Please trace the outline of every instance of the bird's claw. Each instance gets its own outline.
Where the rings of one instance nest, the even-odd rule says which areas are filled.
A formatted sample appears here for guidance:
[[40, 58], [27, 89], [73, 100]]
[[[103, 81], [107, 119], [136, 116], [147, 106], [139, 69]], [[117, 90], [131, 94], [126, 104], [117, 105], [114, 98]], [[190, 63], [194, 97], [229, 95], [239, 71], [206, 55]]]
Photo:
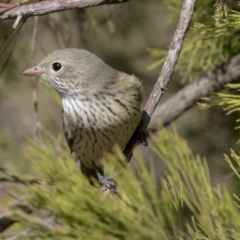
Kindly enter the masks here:
[[110, 177], [105, 177], [101, 179], [100, 184], [102, 184], [103, 189], [108, 192], [111, 193], [116, 193], [116, 184], [114, 180]]
[[112, 178], [110, 177], [105, 177], [100, 173], [98, 168], [96, 164], [94, 163], [96, 162], [92, 162], [93, 167], [97, 175], [99, 183], [101, 184], [105, 191], [106, 191], [110, 193], [116, 193], [116, 184]]

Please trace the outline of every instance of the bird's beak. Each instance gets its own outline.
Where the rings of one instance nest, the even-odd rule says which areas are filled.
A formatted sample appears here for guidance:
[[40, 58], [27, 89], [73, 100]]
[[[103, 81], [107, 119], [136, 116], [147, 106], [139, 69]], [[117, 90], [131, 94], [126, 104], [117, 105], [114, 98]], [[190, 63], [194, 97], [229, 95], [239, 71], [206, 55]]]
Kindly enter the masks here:
[[35, 66], [34, 67], [28, 68], [20, 72], [20, 74], [27, 76], [36, 76], [34, 77], [40, 76], [44, 73], [43, 69], [39, 68], [41, 67]]

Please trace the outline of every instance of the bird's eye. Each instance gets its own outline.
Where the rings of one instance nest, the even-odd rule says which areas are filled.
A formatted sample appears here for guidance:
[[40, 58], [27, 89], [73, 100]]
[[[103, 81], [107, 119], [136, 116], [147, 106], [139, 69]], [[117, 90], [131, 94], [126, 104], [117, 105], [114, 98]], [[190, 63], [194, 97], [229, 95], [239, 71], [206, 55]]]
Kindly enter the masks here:
[[61, 63], [56, 62], [52, 64], [52, 68], [55, 72], [59, 71], [62, 67]]

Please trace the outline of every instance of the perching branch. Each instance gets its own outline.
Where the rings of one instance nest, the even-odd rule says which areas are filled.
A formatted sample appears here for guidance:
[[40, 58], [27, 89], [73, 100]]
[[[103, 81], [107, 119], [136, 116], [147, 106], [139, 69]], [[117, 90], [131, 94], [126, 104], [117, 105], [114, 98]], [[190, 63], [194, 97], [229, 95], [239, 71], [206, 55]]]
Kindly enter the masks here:
[[[192, 17], [195, 3], [195, 0], [184, 0], [178, 25], [172, 40], [168, 53], [166, 60], [163, 66], [159, 77], [151, 93], [149, 98], [143, 111], [141, 122], [139, 126], [140, 130], [146, 131], [147, 127], [154, 112], [156, 108], [158, 103], [166, 90], [172, 75], [179, 55], [182, 47], [183, 41], [185, 36]], [[135, 137], [135, 133], [128, 143], [124, 150], [124, 152], [130, 162], [132, 154], [132, 150], [135, 145], [139, 143], [136, 136]]]
[[197, 78], [194, 82], [190, 83], [180, 90], [171, 98], [157, 107], [155, 111], [151, 121], [148, 127], [148, 130], [153, 132], [157, 130], [157, 120], [161, 120], [162, 124], [165, 126], [169, 124], [177, 118], [184, 112], [194, 105], [198, 101], [205, 96], [210, 92], [216, 91], [224, 88], [226, 84], [230, 83], [239, 79], [240, 79], [240, 54], [237, 54], [229, 60], [229, 62], [218, 68], [209, 76], [205, 75]]
[[28, 5], [22, 5], [9, 10], [0, 15], [0, 21], [1, 21], [14, 18], [18, 18], [19, 16], [23, 17], [27, 17], [39, 15], [44, 15], [49, 13], [56, 12], [73, 9], [84, 8], [89, 7], [106, 4], [121, 3], [129, 1], [130, 0], [60, 0], [62, 1], [56, 0], [47, 0], [49, 1], [44, 1]]

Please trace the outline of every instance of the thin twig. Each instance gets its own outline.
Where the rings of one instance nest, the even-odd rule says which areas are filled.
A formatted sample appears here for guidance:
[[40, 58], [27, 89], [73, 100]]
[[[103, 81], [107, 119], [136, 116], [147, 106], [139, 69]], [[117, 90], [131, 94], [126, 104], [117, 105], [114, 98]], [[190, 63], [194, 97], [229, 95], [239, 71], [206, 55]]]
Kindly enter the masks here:
[[0, 178], [0, 182], [6, 182], [17, 183], [22, 184], [26, 186], [34, 184], [38, 184], [40, 183], [40, 179], [28, 179], [30, 180], [23, 179], [15, 175], [8, 172], [5, 168], [1, 167], [0, 168], [0, 172], [1, 172], [7, 176], [8, 177], [2, 177]]
[[0, 184], [0, 190], [1, 190], [8, 195], [13, 198], [17, 200], [19, 200], [19, 197], [17, 193], [16, 193], [11, 189], [7, 186], [3, 185], [5, 184]]
[[54, 221], [54, 217], [52, 216], [48, 217], [44, 219], [41, 218], [37, 216], [29, 215], [31, 214], [26, 214], [23, 212], [19, 213], [19, 214], [21, 217], [29, 222], [34, 223], [38, 223], [36, 224], [40, 225], [45, 228], [50, 229], [54, 229], [58, 224]]
[[0, 177], [0, 182], [18, 183], [20, 184], [27, 185], [37, 184], [41, 183], [39, 181], [39, 179], [35, 179], [25, 180], [20, 178], [15, 175], [10, 176], [12, 177]]
[[8, 19], [15, 18], [20, 15], [24, 17], [28, 17], [32, 16], [43, 15], [54, 12], [64, 11], [65, 10], [83, 8], [90, 7], [99, 5], [108, 4], [121, 3], [129, 1], [130, 0], [71, 0], [73, 1], [65, 0], [47, 0], [49, 1], [44, 1], [28, 5], [23, 5], [12, 9], [0, 15], [0, 21], [6, 20]]
[[16, 36], [13, 40], [13, 41], [12, 45], [11, 45], [9, 50], [7, 54], [6, 53], [7, 57], [5, 61], [4, 61], [3, 65], [0, 69], [0, 78], [2, 74], [10, 59], [13, 53], [13, 51], [17, 42], [17, 38]]
[[[13, 202], [9, 204], [9, 207], [4, 209], [5, 210], [3, 214], [2, 212], [0, 215], [0, 232], [2, 232], [6, 230], [8, 228], [13, 224], [17, 221], [12, 218], [12, 214], [9, 208], [17, 208], [21, 210], [25, 213], [27, 214], [31, 214], [33, 212], [31, 206], [26, 205], [28, 204], [23, 204], [22, 202], [24, 199], [19, 198], [13, 191], [9, 192], [6, 187], [5, 190], [5, 191], [16, 199], [18, 199], [18, 200]], [[1, 184], [0, 186], [1, 188]], [[24, 198], [26, 198], [25, 196]], [[0, 206], [1, 208], [1, 204]]]
[[[214, 187], [218, 187], [216, 186], [221, 185], [225, 183], [231, 179], [235, 176], [236, 176], [235, 172], [233, 171], [229, 173], [225, 176], [219, 180], [214, 183], [213, 186]], [[240, 167], [236, 168], [236, 171], [239, 172], [240, 172]]]
[[29, 239], [34, 239], [41, 238], [42, 234], [41, 232], [35, 233], [34, 231], [33, 233], [31, 229], [27, 230], [21, 233], [14, 233], [10, 232], [10, 233], [8, 232], [4, 234], [3, 235], [4, 239], [8, 240], [12, 240]]
[[148, 131], [155, 132], [158, 128], [158, 122], [160, 119], [163, 126], [166, 126], [176, 119], [193, 106], [203, 97], [207, 95], [211, 92], [220, 90], [224, 88], [227, 84], [239, 80], [240, 76], [240, 54], [237, 54], [230, 59], [227, 63], [213, 71], [213, 72], [210, 76], [204, 75], [199, 77], [194, 81], [188, 84], [180, 90], [169, 99], [162, 104], [158, 105], [151, 120], [148, 127]]
[[11, 9], [15, 8], [19, 5], [15, 4], [10, 4], [4, 3], [0, 3], [0, 14], [1, 14], [10, 10]]
[[[183, 44], [184, 38], [188, 29], [193, 13], [195, 2], [195, 0], [185, 0], [183, 4], [180, 17], [177, 28], [173, 37], [168, 53], [166, 60], [163, 66], [159, 77], [152, 91], [143, 111], [141, 122], [138, 128], [146, 132], [147, 127], [160, 99], [161, 99], [166, 90], [172, 75], [179, 55]], [[128, 143], [124, 150], [124, 152], [130, 162], [132, 154], [132, 150], [135, 145], [139, 143], [135, 133]]]
[[13, 28], [16, 29], [16, 28], [21, 20], [22, 20], [23, 16], [20, 14], [19, 14], [16, 19], [13, 25]]
[[4, 231], [14, 223], [16, 222], [16, 221], [12, 219], [8, 216], [6, 216], [0, 215], [0, 233]]
[[[56, 223], [53, 216], [48, 217], [44, 219], [40, 218], [41, 217], [34, 216], [28, 213], [25, 213], [25, 211], [22, 211], [18, 213], [18, 216], [29, 222], [34, 223], [36, 223], [41, 226], [48, 229], [53, 229], [58, 226], [58, 225], [57, 221]], [[0, 232], [2, 232], [4, 231], [13, 224], [17, 222], [16, 220], [12, 219], [12, 217], [10, 216], [14, 215], [9, 211], [7, 214], [0, 216]]]
[[[33, 77], [31, 78], [32, 82], [32, 92], [33, 98], [34, 116], [34, 139], [37, 141], [39, 141], [39, 124], [40, 126], [38, 119], [38, 106], [37, 87], [37, 81], [36, 77]], [[36, 47], [36, 43], [38, 28], [39, 17], [35, 15], [34, 20], [33, 31], [32, 35], [31, 48], [31, 61], [32, 65], [34, 65], [35, 51]]]
[[[10, 32], [10, 34], [9, 32], [5, 38], [4, 37], [3, 43], [0, 48], [0, 57], [1, 59], [4, 52], [7, 48], [9, 44], [10, 44], [14, 37], [16, 37], [16, 36], [24, 24], [25, 22], [25, 20], [24, 20], [19, 24], [18, 25], [16, 29], [12, 29]], [[12, 49], [9, 54], [3, 65], [3, 66], [0, 70], [0, 77], [7, 63], [12, 52], [13, 48]], [[16, 43], [15, 41], [14, 45]]]

